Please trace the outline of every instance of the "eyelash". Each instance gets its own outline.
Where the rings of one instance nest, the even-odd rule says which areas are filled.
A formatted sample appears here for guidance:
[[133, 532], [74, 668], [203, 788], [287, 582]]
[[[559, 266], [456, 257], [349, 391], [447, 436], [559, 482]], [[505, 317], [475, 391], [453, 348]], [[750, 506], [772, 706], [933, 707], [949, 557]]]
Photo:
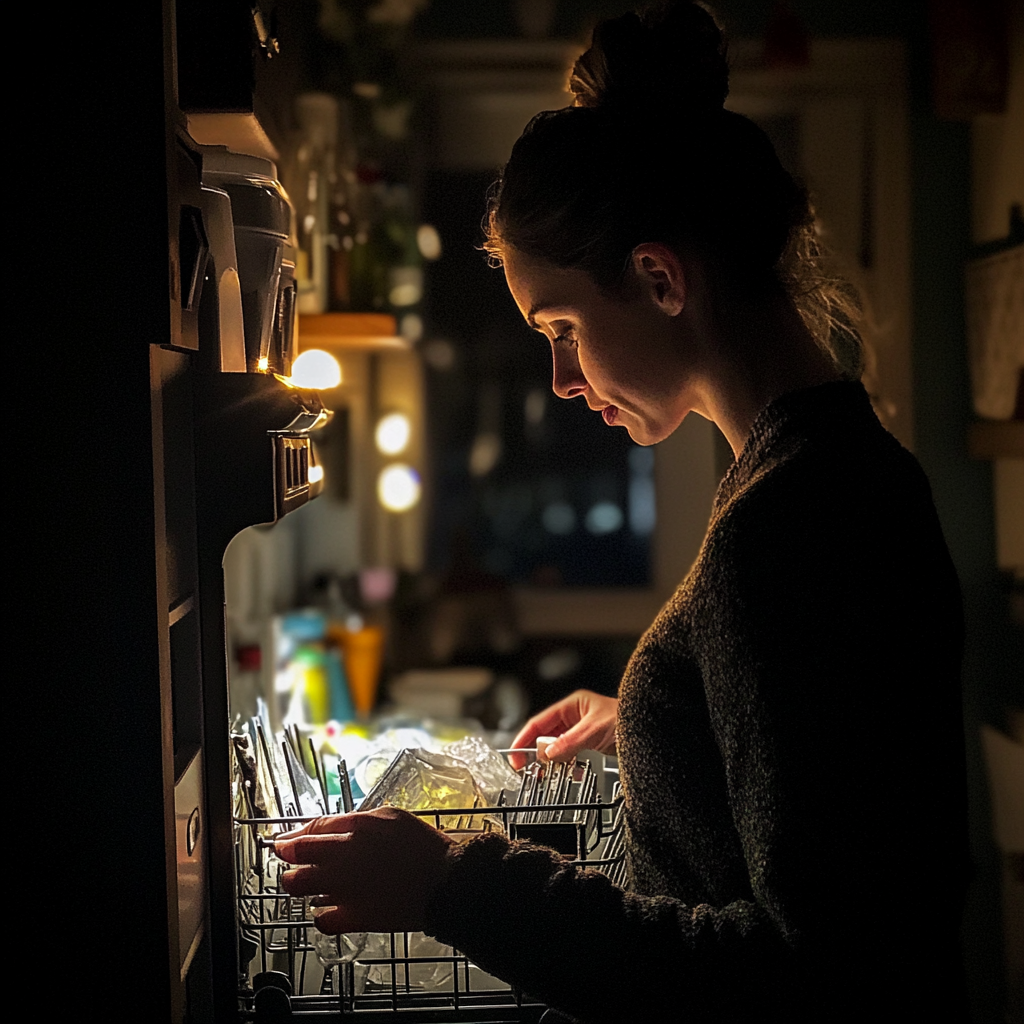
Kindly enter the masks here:
[[570, 330], [555, 337], [554, 342], [555, 344], [564, 343], [575, 345], [577, 344], [577, 339], [571, 335], [574, 333]]

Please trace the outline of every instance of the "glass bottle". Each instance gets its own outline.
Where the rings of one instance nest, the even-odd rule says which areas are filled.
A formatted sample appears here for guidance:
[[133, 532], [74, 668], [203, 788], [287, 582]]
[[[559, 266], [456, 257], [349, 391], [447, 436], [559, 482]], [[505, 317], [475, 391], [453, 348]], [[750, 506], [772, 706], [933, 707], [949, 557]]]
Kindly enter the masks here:
[[335, 189], [339, 110], [337, 98], [325, 93], [305, 93], [297, 96], [295, 108], [299, 131], [287, 186], [296, 209], [296, 223], [298, 243], [296, 258], [296, 277], [299, 313], [316, 314], [327, 310], [329, 297], [329, 250], [331, 202]]
[[357, 164], [350, 105], [342, 100], [339, 104], [338, 135], [335, 150], [335, 165], [330, 198], [328, 246], [328, 308], [333, 311], [348, 311], [354, 309], [352, 294], [352, 262], [357, 230], [358, 191], [359, 185], [356, 170]]

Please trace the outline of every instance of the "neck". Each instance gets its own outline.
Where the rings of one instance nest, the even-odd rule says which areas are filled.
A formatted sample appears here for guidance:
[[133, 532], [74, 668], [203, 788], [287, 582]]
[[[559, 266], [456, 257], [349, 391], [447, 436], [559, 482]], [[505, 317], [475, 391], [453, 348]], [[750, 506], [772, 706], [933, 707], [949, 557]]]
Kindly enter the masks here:
[[731, 308], [728, 316], [715, 317], [702, 389], [704, 409], [697, 410], [715, 422], [728, 441], [736, 457], [741, 453], [757, 415], [773, 401], [790, 392], [840, 379], [841, 375], [827, 354], [821, 350], [787, 297], [779, 295], [758, 303]]

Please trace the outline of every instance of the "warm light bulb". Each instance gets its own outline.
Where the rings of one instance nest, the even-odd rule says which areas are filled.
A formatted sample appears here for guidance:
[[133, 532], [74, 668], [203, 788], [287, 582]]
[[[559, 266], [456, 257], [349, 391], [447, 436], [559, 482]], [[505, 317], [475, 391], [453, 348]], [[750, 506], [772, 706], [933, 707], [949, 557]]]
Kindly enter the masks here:
[[407, 447], [411, 434], [411, 424], [408, 417], [403, 413], [396, 412], [386, 415], [378, 422], [375, 433], [376, 446], [381, 453], [388, 455], [397, 455]]
[[439, 233], [433, 225], [423, 224], [417, 229], [417, 244], [423, 258], [427, 260], [434, 260], [439, 259], [442, 253], [442, 245]]
[[391, 305], [397, 307], [413, 306], [421, 301], [423, 289], [423, 273], [420, 267], [397, 267], [389, 271], [389, 283], [388, 300]]
[[291, 376], [287, 382], [297, 388], [321, 390], [335, 388], [341, 383], [342, 377], [341, 368], [334, 356], [322, 350], [311, 349], [301, 353], [294, 361]]
[[415, 470], [405, 464], [394, 464], [385, 468], [378, 477], [377, 489], [379, 501], [389, 511], [402, 512], [412, 508], [419, 501], [421, 490], [419, 477]]
[[258, 359], [257, 367], [260, 372], [266, 372], [269, 365], [269, 361], [268, 357], [264, 356]]

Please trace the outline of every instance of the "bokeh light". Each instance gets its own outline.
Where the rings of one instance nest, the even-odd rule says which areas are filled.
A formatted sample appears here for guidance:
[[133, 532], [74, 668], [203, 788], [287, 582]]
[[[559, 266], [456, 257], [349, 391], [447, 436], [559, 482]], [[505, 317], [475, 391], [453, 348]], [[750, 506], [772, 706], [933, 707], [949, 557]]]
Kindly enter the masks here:
[[292, 386], [307, 389], [322, 390], [334, 388], [340, 385], [342, 378], [341, 368], [337, 360], [330, 353], [317, 349], [311, 349], [301, 353], [294, 361], [289, 382]]

